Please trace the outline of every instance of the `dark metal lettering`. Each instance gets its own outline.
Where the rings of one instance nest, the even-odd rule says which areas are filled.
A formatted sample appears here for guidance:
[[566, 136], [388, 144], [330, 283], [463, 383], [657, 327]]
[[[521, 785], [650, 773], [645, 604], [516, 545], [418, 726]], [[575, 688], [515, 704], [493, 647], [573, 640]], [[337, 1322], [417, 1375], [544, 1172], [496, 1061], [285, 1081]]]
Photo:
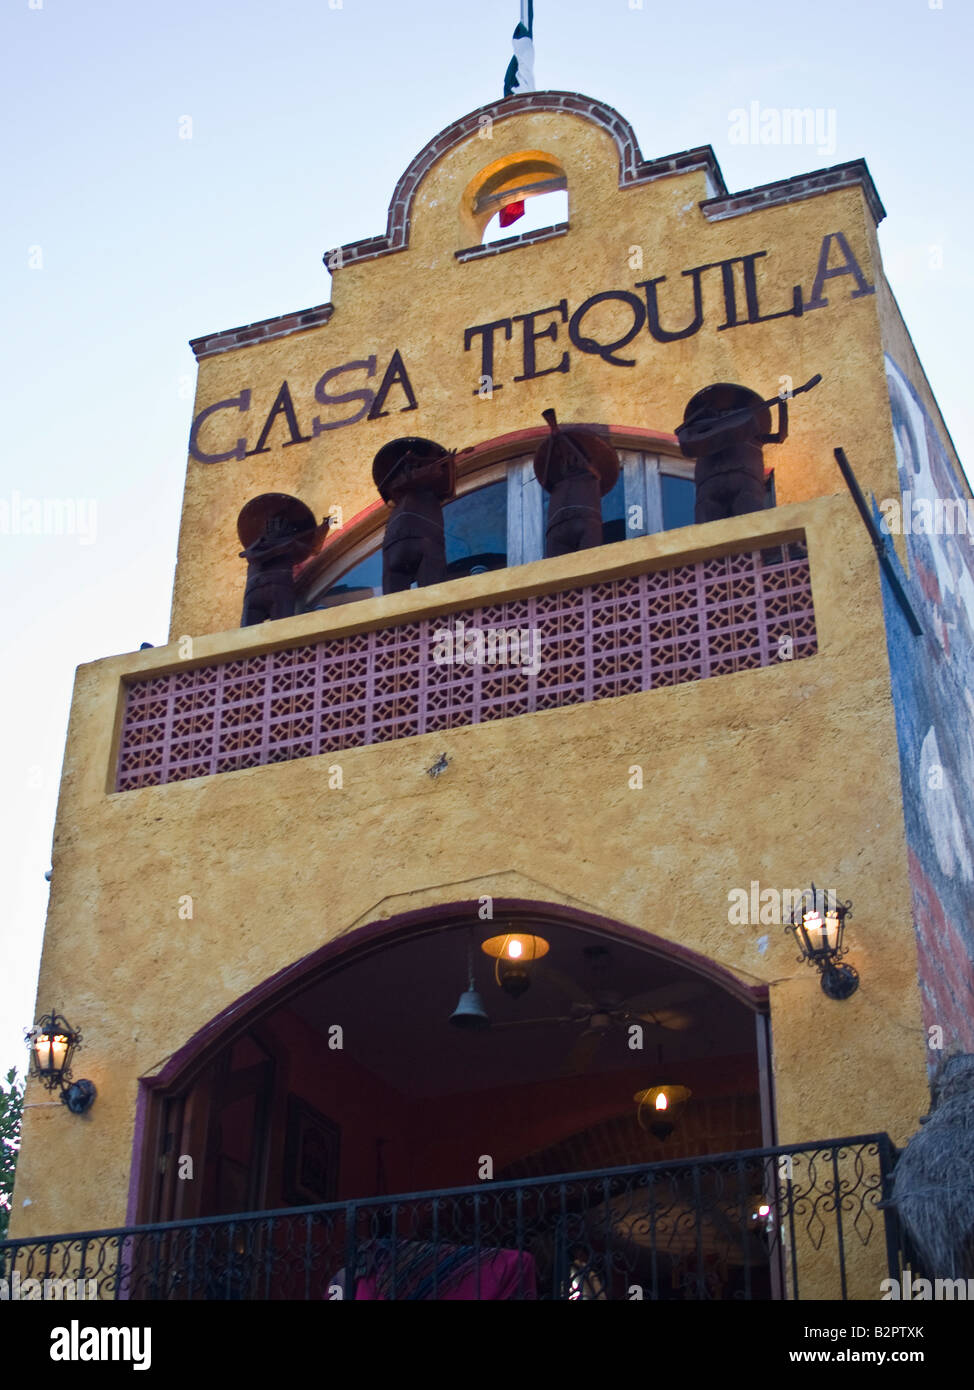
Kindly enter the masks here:
[[[825, 236], [822, 242], [816, 275], [809, 301], [804, 304], [804, 312], [827, 306], [829, 301], [822, 293], [825, 281], [832, 278], [848, 275], [854, 276], [857, 287], [849, 296], [854, 299], [875, 293], [875, 287], [868, 284], [843, 233], [839, 231]], [[845, 258], [844, 263], [830, 269], [829, 264], [832, 241], [837, 243]]]
[[[464, 350], [468, 352], [475, 335], [482, 334], [481, 378], [489, 378], [493, 392], [502, 389], [501, 383], [494, 380], [494, 334], [497, 329], [503, 328], [505, 332], [505, 340], [510, 341], [512, 334], [512, 320], [508, 318], [494, 322], [470, 327], [464, 331]], [[479, 387], [474, 390], [473, 395], [481, 395]]]
[[377, 393], [374, 403], [367, 416], [369, 420], [381, 418], [390, 413], [382, 409], [388, 394], [394, 385], [398, 384], [406, 396], [408, 404], [400, 409], [399, 414], [418, 409], [417, 400], [400, 353], [397, 348], [391, 358]]
[[329, 394], [325, 388], [336, 377], [349, 371], [364, 370], [370, 378], [376, 373], [377, 357], [373, 354], [369, 358], [351, 361], [326, 371], [316, 384], [314, 391], [315, 399], [322, 405], [331, 406], [361, 401], [363, 405], [353, 414], [340, 419], [324, 422], [316, 415], [312, 421], [313, 437], [318, 437], [321, 433], [355, 423], [364, 417], [373, 405], [376, 395], [370, 388], [365, 387], [335, 395]]
[[549, 338], [553, 341], [557, 341], [558, 324], [554, 321], [542, 330], [536, 330], [534, 321], [540, 315], [559, 313], [563, 324], [568, 318], [567, 299], [562, 299], [558, 305], [524, 314], [514, 315], [514, 321], [523, 322], [523, 375], [514, 377], [515, 383], [557, 372], [569, 372], [569, 352], [563, 352], [559, 364], [538, 370], [536, 364], [535, 342], [542, 338]]
[[[590, 297], [574, 312], [569, 324], [569, 337], [573, 345], [583, 352], [600, 356], [603, 360], [616, 366], [635, 367], [635, 359], [624, 359], [613, 356], [616, 351], [630, 343], [642, 327], [646, 317], [646, 311], [638, 297], [627, 291], [606, 291]], [[633, 313], [633, 326], [624, 336], [610, 343], [600, 343], [593, 339], [581, 336], [579, 329], [584, 316], [596, 305], [609, 300], [619, 300], [629, 304]]]
[[255, 448], [248, 452], [249, 456], [271, 451], [266, 442], [277, 416], [283, 413], [290, 433], [290, 439], [286, 441], [282, 447], [287, 447], [300, 442], [307, 442], [313, 437], [301, 435], [287, 380], [282, 385], [268, 415]]
[[219, 463], [233, 459], [241, 460], [246, 457], [246, 438], [239, 438], [233, 448], [225, 452], [217, 454], [207, 454], [199, 448], [199, 434], [202, 427], [209, 417], [221, 410], [235, 408], [242, 412], [247, 412], [250, 408], [251, 392], [249, 388], [244, 388], [237, 397], [218, 402], [204, 409], [195, 417], [191, 430], [189, 449], [190, 456], [199, 462], [207, 464]]
[[691, 276], [693, 280], [693, 295], [694, 317], [686, 328], [676, 331], [663, 330], [660, 323], [657, 286], [665, 281], [667, 277], [663, 276], [643, 282], [637, 283], [636, 288], [644, 288], [646, 300], [646, 315], [648, 331], [657, 342], [668, 342], [686, 338], [695, 335], [700, 329], [703, 323], [703, 309], [701, 283], [702, 272], [713, 267], [713, 263], [681, 272], [682, 276]]
[[793, 316], [798, 317], [803, 314], [802, 291], [800, 286], [793, 287], [791, 308], [773, 313], [762, 315], [760, 311], [756, 277], [755, 262], [769, 253], [757, 252], [741, 258], [744, 268], [745, 291], [748, 313], [747, 323], [756, 323], [769, 321], [783, 317]]

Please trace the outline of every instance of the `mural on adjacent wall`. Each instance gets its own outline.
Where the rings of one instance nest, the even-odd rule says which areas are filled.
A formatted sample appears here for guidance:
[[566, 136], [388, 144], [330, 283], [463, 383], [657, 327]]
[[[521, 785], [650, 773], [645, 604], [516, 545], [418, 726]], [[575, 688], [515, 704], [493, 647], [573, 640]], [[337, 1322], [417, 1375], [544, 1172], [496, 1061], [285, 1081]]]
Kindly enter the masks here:
[[914, 639], [887, 585], [883, 586], [901, 767], [920, 978], [931, 1067], [940, 1057], [938, 1046], [974, 1051], [974, 533], [974, 506], [953, 468], [936, 427], [904, 372], [887, 356], [886, 365], [902, 499], [899, 509], [881, 503], [885, 531], [893, 530], [898, 521], [905, 533], [910, 572], [909, 592], [925, 632]]

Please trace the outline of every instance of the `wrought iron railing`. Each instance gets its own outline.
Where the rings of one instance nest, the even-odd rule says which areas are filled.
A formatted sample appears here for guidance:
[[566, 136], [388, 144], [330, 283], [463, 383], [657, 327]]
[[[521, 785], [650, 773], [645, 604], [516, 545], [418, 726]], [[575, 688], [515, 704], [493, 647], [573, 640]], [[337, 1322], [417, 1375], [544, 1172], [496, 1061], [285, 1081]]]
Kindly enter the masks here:
[[9, 1241], [0, 1245], [0, 1268], [8, 1297], [185, 1300], [363, 1299], [730, 1300], [878, 1298], [880, 1281], [900, 1274], [900, 1240], [894, 1211], [882, 1207], [897, 1152], [887, 1134], [875, 1134], [806, 1144], [434, 1192], [361, 1199], [318, 1206]]

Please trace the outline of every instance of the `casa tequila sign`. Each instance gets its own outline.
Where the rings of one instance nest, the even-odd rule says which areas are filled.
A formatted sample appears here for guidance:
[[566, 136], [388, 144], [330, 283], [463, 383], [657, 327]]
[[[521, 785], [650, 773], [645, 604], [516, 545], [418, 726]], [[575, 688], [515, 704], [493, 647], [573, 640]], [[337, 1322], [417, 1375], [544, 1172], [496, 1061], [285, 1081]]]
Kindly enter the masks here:
[[[678, 280], [663, 275], [635, 282], [629, 289], [605, 289], [573, 307], [568, 300], [464, 328], [456, 346], [471, 357], [472, 394], [488, 399], [506, 386], [570, 370], [573, 352], [598, 358], [612, 368], [636, 367], [640, 344], [649, 340], [663, 344], [694, 337], [706, 324], [703, 290], [705, 276], [718, 285], [723, 318], [714, 331], [723, 332], [827, 308], [826, 282], [850, 277], [849, 299], [874, 294], [842, 231], [823, 237], [807, 299], [800, 284], [793, 287], [790, 304], [766, 310], [760, 285], [760, 263], [768, 252], [759, 251], [682, 270]], [[310, 441], [328, 431], [420, 408], [414, 384], [402, 354], [395, 348], [386, 358], [374, 353], [327, 368], [315, 384], [311, 401], [295, 400], [285, 379], [268, 408], [258, 409], [252, 388], [244, 387], [238, 395], [205, 407], [194, 419], [190, 439], [190, 457], [203, 464], [214, 464], [270, 452], [272, 431], [280, 418], [284, 429], [275, 435], [282, 449]], [[616, 330], [606, 333], [603, 305], [611, 305]]]

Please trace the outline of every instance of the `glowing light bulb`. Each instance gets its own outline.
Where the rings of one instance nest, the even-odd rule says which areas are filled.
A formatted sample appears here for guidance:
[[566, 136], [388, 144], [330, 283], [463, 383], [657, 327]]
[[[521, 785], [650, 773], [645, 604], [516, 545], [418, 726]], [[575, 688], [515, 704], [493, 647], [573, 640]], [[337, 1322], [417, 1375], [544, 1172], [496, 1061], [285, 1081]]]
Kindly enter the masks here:
[[68, 1038], [61, 1034], [40, 1033], [35, 1039], [34, 1048], [39, 1067], [44, 1071], [59, 1070], [63, 1068], [69, 1044]]
[[665, 1093], [661, 1092], [657, 1097], [655, 1103], [655, 1107], [657, 1111], [665, 1111], [668, 1107], [668, 1101]]
[[515, 939], [510, 941], [508, 948], [508, 954], [510, 958], [515, 959], [521, 956], [523, 949], [522, 943]]
[[767, 1204], [761, 1204], [758, 1209], [758, 1215], [762, 1217], [766, 1217], [770, 1212], [770, 1206]]

